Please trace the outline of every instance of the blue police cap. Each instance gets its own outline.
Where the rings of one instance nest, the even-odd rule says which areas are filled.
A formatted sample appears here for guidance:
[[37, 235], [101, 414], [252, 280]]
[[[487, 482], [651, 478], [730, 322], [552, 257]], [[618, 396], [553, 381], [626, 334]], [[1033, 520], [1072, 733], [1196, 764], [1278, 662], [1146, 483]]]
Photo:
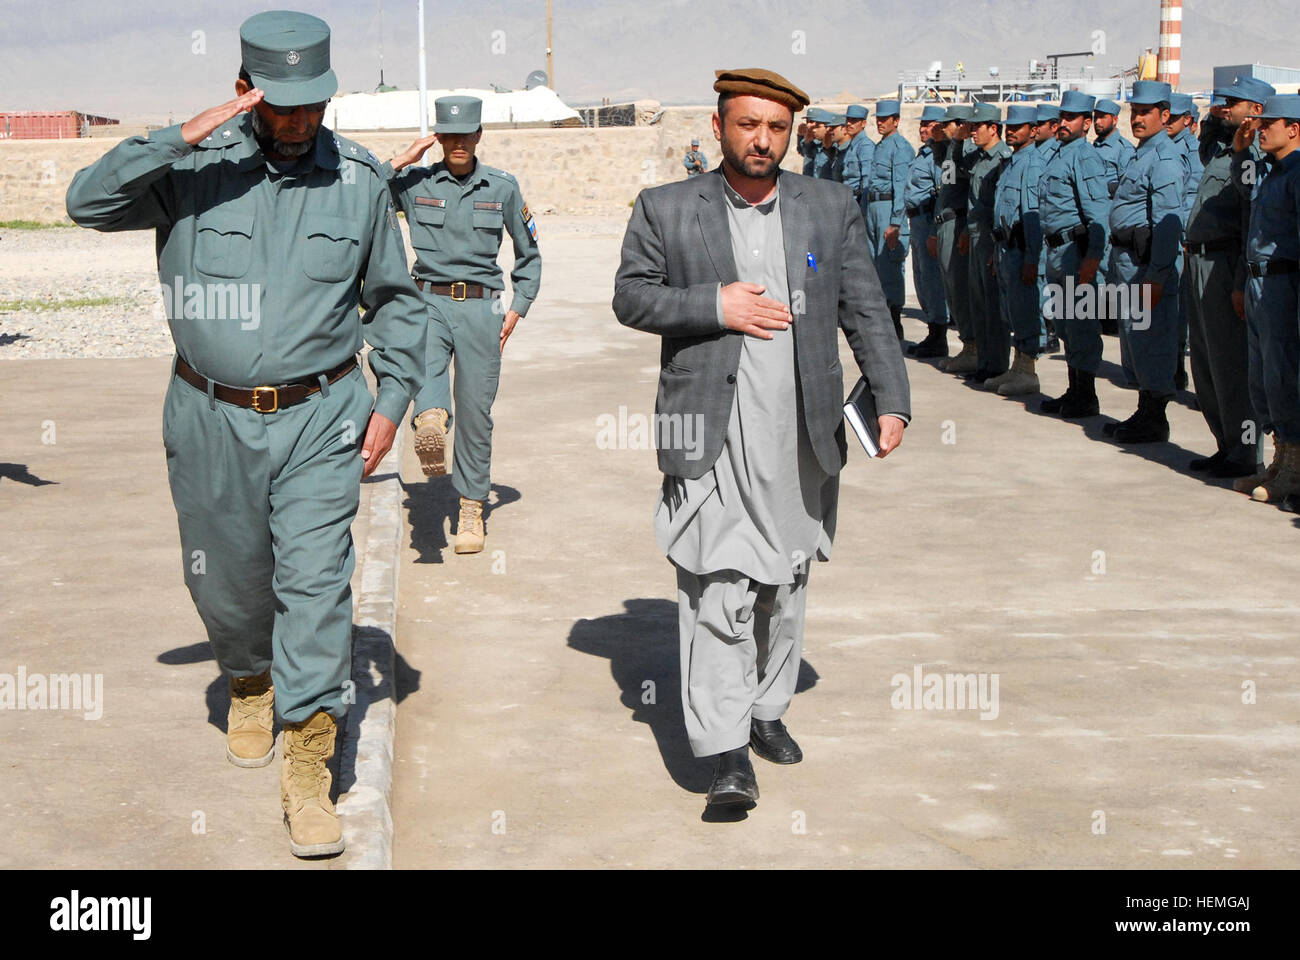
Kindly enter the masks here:
[[1300, 121], [1300, 95], [1293, 94], [1289, 95], [1275, 95], [1268, 98], [1263, 107], [1261, 118], [1266, 119], [1282, 118], [1291, 121]]
[[1105, 113], [1117, 117], [1120, 112], [1119, 104], [1113, 100], [1107, 99], [1098, 99], [1094, 107], [1094, 113]]
[[1062, 113], [1084, 114], [1090, 116], [1093, 112], [1096, 102], [1096, 98], [1076, 90], [1068, 90], [1063, 95], [1058, 109]]
[[862, 120], [868, 118], [869, 112], [867, 107], [859, 104], [849, 106], [846, 110], [845, 114], [848, 120]]
[[927, 105], [923, 109], [920, 119], [923, 122], [928, 122], [937, 121], [942, 122], [945, 120], [946, 112], [946, 108], [936, 105]]
[[833, 115], [827, 110], [817, 107], [810, 107], [806, 112], [806, 121], [810, 123], [827, 123]]
[[830, 126], [841, 126], [847, 124], [847, 117], [842, 113], [830, 113], [825, 122]]
[[482, 99], [468, 96], [448, 96], [435, 99], [435, 118], [434, 133], [467, 134], [476, 132], [481, 127], [481, 117]]
[[337, 79], [330, 66], [330, 30], [325, 21], [304, 13], [276, 10], [257, 14], [244, 21], [240, 28], [241, 60], [255, 87], [263, 90], [266, 103], [287, 107], [314, 103], [331, 98], [338, 90]]
[[876, 105], [877, 109], [876, 111], [877, 119], [883, 118], [900, 116], [900, 105], [898, 100], [894, 99], [887, 99], [885, 100], [878, 100]]
[[953, 104], [946, 108], [944, 122], [955, 121], [970, 122], [972, 118], [972, 107], [968, 104]]
[[1214, 107], [1226, 105], [1226, 96], [1218, 93], [1213, 93], [1211, 97], [1211, 106]]
[[1002, 124], [1002, 119], [1001, 112], [997, 106], [991, 103], [984, 102], [980, 102], [973, 105], [971, 123], [989, 123]]
[[1171, 107], [1171, 117], [1184, 116], [1182, 115], [1191, 114], [1195, 115], [1197, 112], [1193, 99], [1190, 95], [1179, 93], [1172, 93], [1170, 101]]
[[1216, 88], [1213, 92], [1215, 97], [1226, 98], [1230, 97], [1242, 100], [1256, 102], [1262, 104], [1277, 93], [1272, 85], [1253, 77], [1236, 77], [1233, 84], [1226, 87]]
[[1039, 103], [1036, 109], [1036, 122], [1040, 123], [1051, 120], [1059, 120], [1060, 109], [1055, 105], [1048, 103]]
[[1132, 92], [1128, 99], [1131, 104], [1148, 106], [1160, 103], [1170, 103], [1173, 95], [1171, 85], [1164, 82], [1144, 80], [1134, 81]]
[[697, 138], [693, 138], [691, 141], [691, 147], [698, 147], [700, 144], [700, 140]]
[[1037, 109], [1034, 105], [1022, 104], [1012, 104], [1007, 107], [1006, 125], [1011, 126], [1036, 123]]

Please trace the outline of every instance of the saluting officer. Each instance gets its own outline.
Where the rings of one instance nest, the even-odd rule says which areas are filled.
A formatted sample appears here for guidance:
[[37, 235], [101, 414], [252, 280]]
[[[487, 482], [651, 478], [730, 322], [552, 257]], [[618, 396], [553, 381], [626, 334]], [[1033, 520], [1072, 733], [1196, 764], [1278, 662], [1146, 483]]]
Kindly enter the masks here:
[[697, 176], [707, 171], [708, 167], [707, 158], [703, 152], [699, 150], [700, 142], [698, 138], [692, 139], [690, 149], [686, 152], [683, 162], [688, 178]]
[[852, 189], [856, 200], [860, 202], [862, 194], [865, 190], [873, 156], [875, 144], [866, 133], [865, 128], [869, 112], [866, 106], [858, 104], [849, 106], [845, 114], [847, 120], [846, 131], [849, 137], [844, 153], [841, 181]]
[[904, 210], [904, 196], [907, 186], [909, 165], [914, 156], [913, 148], [899, 132], [900, 106], [897, 100], [886, 99], [877, 101], [876, 122], [880, 138], [875, 147], [865, 192], [861, 197], [868, 240], [876, 270], [892, 316], [896, 334], [902, 340], [901, 310], [905, 300], [904, 265], [908, 250], [907, 220]]
[[1256, 473], [1259, 456], [1258, 430], [1250, 401], [1246, 325], [1244, 321], [1245, 234], [1250, 214], [1250, 188], [1244, 171], [1261, 167], [1264, 155], [1250, 135], [1248, 147], [1239, 153], [1233, 150], [1232, 136], [1247, 118], [1258, 115], [1275, 88], [1249, 76], [1214, 92], [1224, 102], [1226, 110], [1216, 122], [1229, 135], [1226, 141], [1206, 119], [1211, 135], [1205, 171], [1186, 226], [1184, 238], [1185, 264], [1181, 285], [1182, 306], [1188, 319], [1192, 374], [1200, 409], [1216, 442], [1213, 456], [1191, 460], [1189, 468], [1218, 477], [1247, 477]]
[[909, 165], [908, 184], [904, 199], [909, 228], [911, 262], [914, 287], [928, 327], [925, 339], [908, 347], [908, 354], [920, 358], [948, 357], [949, 353], [947, 333], [948, 312], [935, 235], [935, 205], [939, 190], [939, 171], [934, 162], [935, 144], [946, 139], [943, 129], [944, 108], [937, 105], [924, 106], [920, 119], [919, 131], [922, 146]]
[[1246, 249], [1249, 277], [1246, 293], [1252, 401], [1265, 429], [1273, 434], [1275, 453], [1268, 470], [1253, 477], [1252, 500], [1279, 503], [1300, 493], [1300, 326], [1300, 174], [1300, 95], [1275, 95], [1267, 99], [1259, 119], [1250, 123], [1269, 159], [1254, 185]]
[[[163, 410], [163, 441], [179, 527], [186, 581], [221, 669], [232, 678], [226, 757], [238, 767], [263, 767], [274, 758], [273, 711], [285, 722], [281, 798], [292, 851], [297, 857], [336, 854], [344, 848], [328, 771], [351, 669], [353, 543], [349, 531], [359, 504], [359, 482], [384, 458], [417, 385], [424, 346], [423, 307], [407, 273], [401, 236], [378, 162], [368, 151], [320, 126], [325, 105], [338, 86], [329, 62], [328, 24], [307, 14], [276, 11], [254, 15], [240, 27], [241, 65], [235, 99], [147, 137], [131, 137], [75, 176], [67, 194], [67, 212], [77, 224], [105, 231], [155, 228], [160, 280], [178, 293], [165, 299], [177, 355]], [[378, 384], [378, 400], [372, 400], [356, 360], [364, 336], [371, 344], [370, 363]], [[232, 317], [228, 313], [232, 291], [241, 306]]]
[[806, 176], [817, 176], [818, 158], [822, 155], [821, 140], [825, 133], [824, 117], [829, 113], [822, 108], [810, 107], [806, 112], [804, 122], [801, 126], [796, 149], [803, 158], [802, 174]]
[[[478, 162], [475, 153], [481, 138], [481, 100], [466, 95], [437, 98], [435, 131], [384, 166], [395, 201], [405, 212], [417, 258], [413, 274], [427, 305], [429, 332], [423, 382], [415, 399], [415, 448], [426, 476], [446, 475], [446, 433], [459, 418], [451, 478], [461, 500], [454, 550], [459, 554], [481, 552], [486, 541], [482, 510], [490, 492], [491, 410], [497, 391], [505, 342], [538, 295], [541, 271], [536, 224], [513, 175]], [[504, 309], [502, 273], [497, 263], [504, 229], [512, 239], [515, 257], [510, 308]], [[430, 166], [413, 166], [436, 139], [441, 145], [444, 159]], [[454, 408], [450, 365], [455, 358]]]
[[1166, 129], [1171, 93], [1169, 84], [1155, 81], [1136, 81], [1130, 99], [1131, 127], [1139, 142], [1134, 159], [1119, 182], [1110, 210], [1111, 254], [1107, 274], [1110, 283], [1117, 286], [1120, 317], [1139, 387], [1139, 403], [1136, 412], [1122, 423], [1107, 423], [1102, 430], [1122, 443], [1164, 442], [1170, 435], [1164, 408], [1175, 393], [1174, 377], [1179, 343], [1177, 306], [1185, 189], [1188, 167], [1187, 151], [1172, 141]]
[[946, 140], [936, 146], [935, 157], [939, 186], [935, 215], [936, 231], [935, 248], [942, 271], [948, 308], [956, 324], [962, 347], [958, 354], [939, 363], [939, 369], [955, 374], [973, 373], [977, 367], [976, 346], [969, 299], [969, 258], [958, 246], [958, 238], [965, 230], [970, 183], [970, 167], [980, 152], [969, 139], [972, 108], [967, 103], [947, 106], [943, 126]]
[[1212, 95], [1209, 109], [1206, 116], [1201, 122], [1197, 137], [1199, 144], [1199, 153], [1202, 164], [1206, 167], [1218, 154], [1219, 150], [1232, 144], [1235, 130], [1227, 121], [1228, 109], [1225, 97], [1216, 90]]
[[1070, 385], [1064, 395], [1043, 401], [1040, 410], [1067, 418], [1094, 416], [1099, 412], [1094, 380], [1102, 358], [1101, 332], [1096, 314], [1080, 296], [1078, 287], [1093, 285], [1107, 240], [1108, 192], [1105, 166], [1087, 137], [1096, 98], [1071, 89], [1062, 96], [1056, 137], [1060, 145], [1054, 155], [1049, 155], [1039, 181], [1039, 210], [1046, 248], [1046, 276], [1051, 314], [1058, 322], [1065, 345]]
[[996, 268], [996, 243], [993, 233], [993, 202], [998, 180], [1012, 153], [1001, 137], [1001, 114], [996, 104], [978, 103], [972, 107], [971, 140], [980, 151], [971, 166], [967, 227], [958, 242], [968, 252], [971, 310], [976, 344], [977, 368], [968, 378], [980, 385], [1007, 372], [1010, 348], [1010, 332], [1003, 322]]
[[845, 114], [833, 114], [827, 125], [828, 131], [827, 140], [830, 163], [823, 173], [824, 178], [837, 182], [843, 182], [843, 170], [849, 137], [847, 129], [847, 118]]
[[1033, 146], [1032, 127], [1036, 114], [1034, 106], [1014, 104], [1008, 106], [1005, 127], [1005, 143], [1014, 153], [998, 179], [993, 204], [993, 231], [997, 244], [997, 271], [1004, 322], [1011, 331], [1015, 352], [1009, 372], [985, 382], [984, 386], [1005, 397], [1038, 393], [1040, 386], [1035, 364], [1043, 343], [1043, 330], [1038, 267], [1042, 241], [1038, 194], [1039, 180], [1045, 165], [1041, 153]]
[[823, 108], [809, 108], [806, 115], [810, 126], [810, 139], [808, 143], [808, 150], [813, 162], [810, 175], [817, 178], [826, 179], [826, 172], [830, 163], [830, 154], [828, 150], [830, 143], [829, 123], [833, 120], [834, 114]]

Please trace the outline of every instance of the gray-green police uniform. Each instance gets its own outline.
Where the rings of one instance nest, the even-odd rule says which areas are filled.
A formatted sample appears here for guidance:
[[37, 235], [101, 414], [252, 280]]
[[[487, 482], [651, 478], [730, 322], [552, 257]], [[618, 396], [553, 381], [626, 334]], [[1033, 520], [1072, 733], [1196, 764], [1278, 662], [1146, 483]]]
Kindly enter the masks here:
[[[510, 308], [524, 317], [539, 291], [541, 266], [535, 221], [513, 176], [477, 161], [471, 174], [459, 181], [441, 161], [425, 168], [413, 166], [395, 174], [390, 164], [382, 165], [394, 199], [406, 215], [416, 256], [414, 277], [423, 284], [428, 316], [428, 337], [423, 382], [415, 398], [414, 414], [437, 407], [448, 411], [456, 422], [452, 483], [462, 497], [485, 502], [490, 491], [491, 407], [497, 393], [501, 361], [499, 341], [506, 311], [500, 296], [505, 284], [497, 260], [505, 229], [514, 243], [515, 263], [511, 275], [513, 293]], [[480, 128], [481, 101], [471, 97], [446, 97], [436, 100], [436, 133], [471, 133]], [[485, 297], [470, 297], [461, 285], [482, 285]], [[455, 285], [448, 295], [433, 292], [432, 285]], [[455, 361], [454, 409], [450, 366]]]
[[[210, 382], [204, 392], [174, 374], [164, 401], [163, 436], [172, 495], [177, 510], [186, 581], [222, 670], [234, 676], [255, 676], [271, 668], [277, 711], [285, 721], [303, 722], [322, 709], [340, 719], [345, 713], [344, 685], [350, 675], [352, 611], [349, 583], [355, 562], [350, 527], [358, 508], [362, 444], [371, 410], [399, 423], [419, 380], [425, 328], [419, 294], [409, 278], [399, 229], [378, 161], [363, 148], [321, 127], [311, 151], [283, 169], [269, 162], [254, 136], [251, 114], [241, 113], [191, 148], [178, 125], [126, 140], [75, 176], [67, 194], [67, 211], [75, 223], [103, 231], [155, 228], [160, 279], [166, 289], [168, 320], [178, 356]], [[328, 68], [328, 26], [304, 15], [286, 28], [278, 12], [250, 19], [242, 32], [245, 66], [269, 100], [285, 106], [326, 99], [337, 86]], [[280, 387], [302, 380], [322, 388], [299, 404], [278, 408], [279, 391], [260, 390], [257, 409], [221, 401], [212, 384]], [[378, 400], [373, 402], [358, 367], [330, 384], [324, 374], [349, 363], [362, 347], [363, 336], [373, 347], [369, 360], [378, 382]], [[329, 82], [321, 93], [322, 62]]]

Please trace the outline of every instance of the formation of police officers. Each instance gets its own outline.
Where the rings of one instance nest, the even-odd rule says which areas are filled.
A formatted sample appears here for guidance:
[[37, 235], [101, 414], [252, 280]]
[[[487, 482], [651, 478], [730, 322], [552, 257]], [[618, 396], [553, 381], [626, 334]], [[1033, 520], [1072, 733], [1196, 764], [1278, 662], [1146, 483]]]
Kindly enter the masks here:
[[[1126, 105], [1068, 90], [1058, 104], [964, 104], [923, 108], [918, 152], [899, 132], [900, 102], [877, 101], [875, 141], [867, 133], [868, 108], [854, 104], [841, 114], [810, 107], [798, 132], [804, 175], [843, 182], [859, 200], [876, 269], [901, 343], [905, 257], [912, 255], [913, 283], [929, 334], [906, 351], [1002, 397], [1039, 394], [1036, 358], [1064, 347], [1070, 385], [1062, 396], [1041, 401], [1040, 411], [1072, 420], [1100, 415], [1095, 383], [1102, 359], [1102, 333], [1118, 335], [1125, 383], [1139, 391], [1134, 414], [1103, 426], [1103, 434], [1125, 445], [1168, 441], [1167, 403], [1189, 384], [1184, 356], [1188, 352], [1197, 402], [1216, 443], [1215, 454], [1190, 461], [1190, 469], [1233, 481], [1235, 490], [1294, 511], [1300, 492], [1300, 95], [1281, 95], [1257, 78], [1239, 77], [1231, 86], [1214, 90], [1209, 113], [1203, 120], [1191, 97], [1157, 81], [1136, 81]], [[1273, 460], [1262, 466], [1263, 433], [1273, 435]], [[948, 327], [956, 327], [962, 349], [949, 357]], [[1137, 147], [1118, 128], [1124, 112]]]

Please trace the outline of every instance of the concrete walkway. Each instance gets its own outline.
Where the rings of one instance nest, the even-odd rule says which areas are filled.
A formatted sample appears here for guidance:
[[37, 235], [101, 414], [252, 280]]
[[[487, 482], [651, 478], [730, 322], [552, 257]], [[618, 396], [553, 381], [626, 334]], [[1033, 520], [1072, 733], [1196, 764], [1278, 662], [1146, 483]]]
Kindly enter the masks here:
[[[1300, 729], [1297, 519], [1184, 471], [1185, 460], [1213, 449], [1200, 414], [1174, 404], [1172, 444], [1125, 449], [1099, 439], [1103, 418], [1072, 424], [1025, 411], [1025, 402], [981, 393], [930, 367], [910, 360], [915, 418], [895, 456], [873, 463], [854, 447], [844, 474], [834, 560], [813, 569], [801, 690], [786, 718], [807, 759], [787, 768], [755, 760], [762, 800], [742, 823], [702, 819], [710, 765], [690, 757], [681, 726], [673, 571], [655, 547], [650, 521], [659, 481], [652, 449], [601, 449], [597, 419], [652, 413], [659, 340], [618, 326], [609, 308], [621, 230], [546, 236], [543, 296], [508, 347], [496, 412], [494, 487], [485, 553], [456, 557], [446, 531], [457, 502], [448, 480], [425, 481], [409, 448], [403, 466], [409, 534], [400, 598], [395, 863], [398, 867], [795, 866], [872, 867], [1297, 867], [1300, 856], [1294, 809]], [[997, 675], [997, 718], [969, 710], [895, 710], [891, 679], [923, 672]], [[1123, 419], [1136, 407], [1136, 393], [1101, 384], [1103, 412]], [[1061, 355], [1041, 363], [1046, 391], [1063, 392], [1066, 368]], [[1107, 359], [1117, 363], [1117, 341], [1107, 337]], [[908, 319], [909, 339], [925, 329]]]

